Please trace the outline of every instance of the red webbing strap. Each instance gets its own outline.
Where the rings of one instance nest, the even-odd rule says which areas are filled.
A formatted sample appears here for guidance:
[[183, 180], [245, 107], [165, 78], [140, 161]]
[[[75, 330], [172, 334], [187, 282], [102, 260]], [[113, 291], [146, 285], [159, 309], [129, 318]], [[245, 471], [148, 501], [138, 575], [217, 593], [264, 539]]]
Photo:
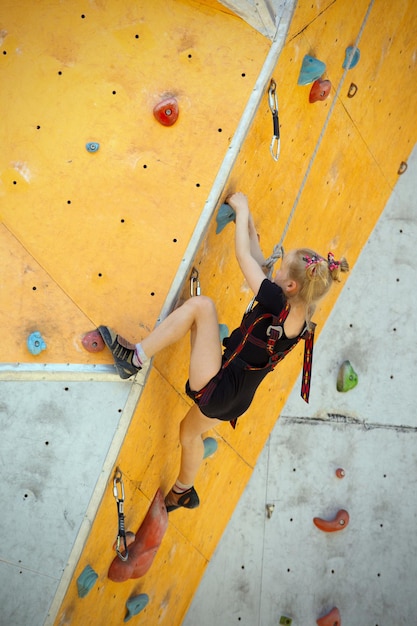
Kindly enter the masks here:
[[312, 327], [305, 338], [305, 344], [304, 355], [303, 368], [301, 390], [301, 396], [306, 403], [308, 403], [309, 399], [311, 380], [312, 367], [313, 355], [314, 337], [315, 325], [312, 324]]

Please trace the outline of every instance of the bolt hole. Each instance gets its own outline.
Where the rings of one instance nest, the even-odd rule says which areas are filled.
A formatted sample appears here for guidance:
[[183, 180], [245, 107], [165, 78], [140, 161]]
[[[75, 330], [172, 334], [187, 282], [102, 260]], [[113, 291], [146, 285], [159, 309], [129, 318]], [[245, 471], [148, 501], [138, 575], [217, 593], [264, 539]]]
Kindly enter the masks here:
[[244, 570], [245, 568], [244, 564], [243, 566], [242, 564], [241, 569]]
[[125, 221], [122, 217], [121, 222], [122, 223], [126, 222]]
[[14, 180], [13, 183], [13, 185], [16, 185], [17, 183], [18, 182]]
[[143, 166], [143, 169], [146, 169], [147, 167], [147, 166], [145, 163]]
[[7, 51], [5, 49], [3, 52], [3, 55], [7, 55]]
[[71, 204], [71, 200], [67, 200], [67, 204], [70, 205]]
[[32, 290], [36, 291], [34, 290], [37, 290], [37, 288], [38, 287], [34, 286], [33, 285]]
[[36, 125], [38, 126], [36, 127], [38, 130], [42, 128], [41, 127], [40, 125]]
[[112, 92], [113, 95], [116, 95], [117, 92], [114, 90]]
[[150, 294], [151, 296], [155, 296], [155, 292], [151, 292]]
[[45, 445], [48, 446], [49, 445], [49, 441], [45, 441]]
[[188, 54], [188, 58], [191, 59], [192, 58], [192, 54]]
[[246, 74], [244, 73], [241, 74], [242, 77], [246, 77]]
[[65, 391], [69, 391], [69, 387], [65, 387], [64, 389]]
[[218, 132], [221, 133], [222, 132], [222, 128], [218, 128]]
[[85, 17], [85, 14], [82, 14], [81, 17], [83, 19], [85, 19], [86, 15]]
[[25, 500], [27, 497], [28, 499], [28, 495], [26, 492], [24, 495]]
[[177, 242], [177, 238], [174, 238], [173, 241], [175, 244]]
[[58, 71], [58, 75], [62, 75], [62, 71]]
[[196, 187], [199, 188], [200, 187], [200, 183], [196, 183]]
[[139, 34], [136, 34], [135, 37], [137, 39], [139, 39], [140, 35], [139, 37]]

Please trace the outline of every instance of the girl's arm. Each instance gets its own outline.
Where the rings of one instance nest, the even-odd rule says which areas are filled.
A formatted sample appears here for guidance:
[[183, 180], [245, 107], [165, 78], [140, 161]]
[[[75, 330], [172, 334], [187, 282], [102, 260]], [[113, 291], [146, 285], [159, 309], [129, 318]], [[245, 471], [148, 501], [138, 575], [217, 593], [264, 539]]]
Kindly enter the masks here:
[[254, 294], [258, 293], [261, 284], [266, 277], [261, 267], [264, 260], [259, 244], [257, 235], [253, 220], [250, 214], [247, 198], [243, 193], [239, 192], [234, 194], [227, 199], [228, 204], [235, 210], [236, 216], [235, 243], [235, 251], [238, 262], [244, 276]]

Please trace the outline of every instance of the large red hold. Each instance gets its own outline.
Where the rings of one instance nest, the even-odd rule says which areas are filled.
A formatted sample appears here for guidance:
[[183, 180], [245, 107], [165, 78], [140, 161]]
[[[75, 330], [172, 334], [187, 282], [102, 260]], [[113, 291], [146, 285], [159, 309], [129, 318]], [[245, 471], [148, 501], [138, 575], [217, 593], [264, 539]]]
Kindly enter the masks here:
[[135, 539], [130, 545], [128, 549], [128, 557], [127, 561], [122, 561], [117, 555], [114, 559], [108, 571], [108, 578], [114, 582], [124, 582], [130, 579], [136, 579], [145, 575], [151, 566], [168, 526], [168, 516], [162, 493], [159, 488], [141, 525], [136, 534]]
[[322, 617], [317, 620], [317, 626], [341, 626], [341, 620], [340, 613], [337, 607], [334, 607], [329, 613]]

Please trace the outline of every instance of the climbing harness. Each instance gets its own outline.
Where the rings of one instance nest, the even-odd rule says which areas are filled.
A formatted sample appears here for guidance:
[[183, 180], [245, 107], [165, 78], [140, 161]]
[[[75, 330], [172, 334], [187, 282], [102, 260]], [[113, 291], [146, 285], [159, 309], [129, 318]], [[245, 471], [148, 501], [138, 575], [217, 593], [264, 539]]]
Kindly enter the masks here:
[[197, 269], [193, 268], [190, 278], [190, 293], [191, 297], [201, 295], [201, 291], [199, 277], [199, 273]]
[[[113, 482], [113, 493], [116, 500], [118, 515], [118, 533], [116, 541], [116, 552], [120, 559], [125, 562], [128, 560], [128, 550], [125, 527], [124, 512], [124, 504], [125, 494], [121, 469], [117, 468], [116, 469]], [[124, 555], [121, 551], [121, 546], [123, 542]]]
[[272, 78], [270, 82], [268, 93], [269, 106], [272, 114], [273, 126], [273, 134], [270, 146], [270, 150], [272, 157], [277, 162], [280, 154], [280, 135], [279, 124], [278, 105], [278, 101], [276, 91], [276, 81]]

